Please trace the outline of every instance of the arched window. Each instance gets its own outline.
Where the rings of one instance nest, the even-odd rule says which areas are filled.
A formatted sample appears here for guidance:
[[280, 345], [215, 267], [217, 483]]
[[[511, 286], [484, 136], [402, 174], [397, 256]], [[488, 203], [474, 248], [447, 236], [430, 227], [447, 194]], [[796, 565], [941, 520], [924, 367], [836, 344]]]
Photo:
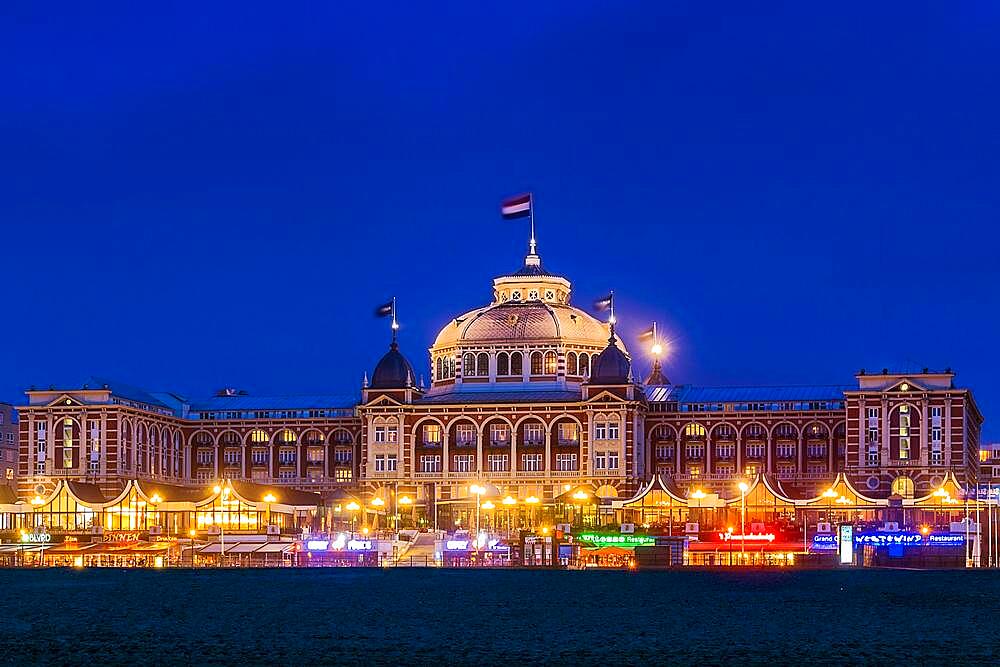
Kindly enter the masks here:
[[447, 360], [448, 364], [447, 377], [451, 378], [455, 377], [456, 373], [456, 362], [455, 358], [450, 356]]
[[476, 374], [479, 376], [489, 376], [489, 355], [486, 353], [480, 353], [477, 358], [477, 370]]
[[578, 369], [577, 360], [577, 356], [575, 352], [569, 352], [567, 356], [567, 366], [566, 370], [568, 375], [577, 375]]
[[582, 352], [579, 356], [579, 373], [581, 376], [585, 376], [589, 374], [589, 368], [590, 356]]
[[471, 353], [466, 353], [463, 357], [463, 376], [467, 377], [475, 375], [475, 356]]
[[253, 430], [250, 434], [250, 441], [257, 444], [266, 443], [269, 441], [268, 435], [265, 431], [257, 429], [258, 430]]
[[442, 358], [438, 357], [436, 361], [436, 378], [439, 380], [443, 379], [443, 367]]
[[913, 498], [914, 494], [914, 483], [912, 479], [906, 476], [901, 476], [894, 479], [891, 486], [891, 490], [892, 494], [900, 496], [903, 498]]
[[543, 372], [543, 353], [536, 351], [531, 354], [530, 361], [530, 369], [531, 375], [541, 375]]
[[512, 352], [510, 356], [510, 374], [516, 376], [523, 375], [523, 360], [522, 353], [518, 352]]
[[745, 437], [749, 439], [762, 439], [765, 435], [765, 431], [763, 426], [759, 424], [752, 424], [748, 426], [744, 432]]
[[556, 375], [558, 367], [557, 362], [557, 356], [555, 352], [550, 351], [545, 353], [544, 360], [544, 374], [549, 375]]
[[506, 352], [501, 352], [497, 354], [497, 376], [506, 376], [510, 374], [509, 365], [509, 358]]
[[778, 425], [775, 430], [776, 436], [782, 438], [794, 438], [798, 435], [793, 424], [784, 423]]

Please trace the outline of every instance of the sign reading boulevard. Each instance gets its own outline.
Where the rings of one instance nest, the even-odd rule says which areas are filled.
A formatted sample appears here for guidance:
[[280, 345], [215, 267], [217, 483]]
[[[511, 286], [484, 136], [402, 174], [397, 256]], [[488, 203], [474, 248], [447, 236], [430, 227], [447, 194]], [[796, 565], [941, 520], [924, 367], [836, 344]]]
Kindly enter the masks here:
[[579, 541], [589, 542], [601, 547], [605, 547], [610, 546], [624, 548], [632, 548], [638, 546], [655, 546], [655, 538], [649, 536], [629, 534], [607, 534], [583, 533], [578, 536]]

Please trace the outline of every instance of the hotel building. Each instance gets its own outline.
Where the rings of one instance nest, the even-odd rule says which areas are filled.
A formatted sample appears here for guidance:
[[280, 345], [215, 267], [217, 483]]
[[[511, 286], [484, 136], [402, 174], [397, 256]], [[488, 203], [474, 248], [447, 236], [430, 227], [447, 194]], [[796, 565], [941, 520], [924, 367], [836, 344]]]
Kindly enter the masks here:
[[[444, 324], [417, 373], [396, 337], [356, 396], [256, 396], [228, 389], [204, 400], [153, 392], [98, 378], [74, 388], [30, 389], [20, 413], [18, 487], [21, 498], [46, 497], [62, 482], [89, 485], [110, 499], [138, 481], [203, 487], [224, 479], [274, 488], [316, 492], [331, 501], [353, 497], [364, 505], [377, 496], [387, 508], [444, 527], [467, 521], [483, 495], [538, 503], [539, 511], [574, 502], [566, 495], [583, 488], [598, 506], [633, 495], [656, 474], [686, 494], [694, 487], [730, 497], [738, 481], [761, 475], [778, 481], [791, 493], [814, 497], [840, 475], [870, 496], [912, 498], [932, 492], [950, 474], [958, 485], [978, 483], [981, 417], [970, 390], [956, 385], [953, 371], [858, 372], [855, 384], [775, 387], [708, 387], [670, 383], [657, 360], [649, 377], [637, 377], [628, 349], [611, 325], [572, 305], [570, 280], [543, 269], [540, 257], [532, 252], [517, 271], [494, 278], [490, 303], [464, 312]], [[409, 507], [401, 508], [395, 500], [406, 497]], [[425, 375], [431, 379], [428, 387], [416, 379]]]

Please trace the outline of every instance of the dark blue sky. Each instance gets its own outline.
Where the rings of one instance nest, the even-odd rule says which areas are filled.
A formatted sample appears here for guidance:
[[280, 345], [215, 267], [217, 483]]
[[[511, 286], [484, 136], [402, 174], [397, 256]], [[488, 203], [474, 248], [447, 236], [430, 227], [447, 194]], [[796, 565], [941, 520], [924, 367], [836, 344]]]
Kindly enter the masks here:
[[633, 335], [655, 318], [675, 341], [666, 371], [674, 381], [710, 384], [847, 383], [861, 366], [954, 367], [960, 383], [973, 387], [993, 438], [1000, 432], [988, 419], [1000, 406], [996, 342], [1000, 192], [1000, 12], [995, 3], [858, 3], [827, 14], [812, 2], [748, 8], [745, 3], [498, 3], [493, 10], [455, 1], [430, 12], [415, 4], [336, 3], [297, 10], [276, 3], [193, 4], [185, 9], [137, 6], [7, 4], [0, 11], [0, 40], [4, 74], [0, 103], [0, 278], [10, 294], [0, 335], [0, 397], [16, 398], [27, 385], [78, 384], [92, 372], [151, 388], [199, 394], [230, 384], [258, 393], [340, 392], [355, 389], [386, 347], [388, 331], [370, 310], [393, 293], [399, 297], [403, 349], [420, 367], [437, 330], [460, 311], [489, 301], [491, 277], [520, 265], [527, 226], [499, 220], [499, 199], [530, 187], [536, 192], [539, 246], [545, 265], [573, 279], [577, 305], [614, 287], [627, 341], [646, 366]]

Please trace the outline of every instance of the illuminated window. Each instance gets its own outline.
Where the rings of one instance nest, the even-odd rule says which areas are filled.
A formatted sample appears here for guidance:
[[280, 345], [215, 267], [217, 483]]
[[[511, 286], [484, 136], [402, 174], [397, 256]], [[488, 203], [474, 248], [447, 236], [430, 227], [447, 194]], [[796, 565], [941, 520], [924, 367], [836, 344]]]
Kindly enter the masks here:
[[550, 289], [546, 289], [544, 293], [544, 297], [546, 301], [554, 301], [555, 299], [555, 291]]
[[558, 438], [560, 443], [569, 444], [576, 444], [579, 438], [578, 427], [576, 423], [560, 423], [558, 426]]
[[437, 424], [426, 424], [423, 428], [423, 441], [427, 444], [441, 444], [441, 427]]
[[490, 425], [490, 442], [494, 445], [504, 445], [509, 444], [509, 427], [505, 424], [500, 423], [500, 424], [495, 423]]
[[901, 437], [899, 440], [899, 459], [904, 460], [910, 458], [910, 437]]
[[456, 444], [459, 446], [470, 446], [475, 444], [475, 429], [473, 424], [463, 423], [456, 426], [455, 437]]
[[506, 472], [509, 468], [508, 464], [509, 458], [507, 454], [489, 454], [487, 457], [488, 465], [490, 472]]
[[557, 453], [555, 461], [556, 469], [558, 471], [573, 471], [577, 470], [577, 453]]
[[909, 411], [909, 406], [906, 404], [901, 404], [899, 408], [899, 412], [902, 413], [908, 413]]
[[453, 456], [454, 471], [466, 473], [473, 471], [475, 465], [474, 461], [475, 457], [471, 454], [457, 454]]
[[522, 292], [519, 290], [513, 290], [511, 294], [511, 299], [515, 301], [520, 301], [522, 297]]
[[539, 298], [539, 293], [537, 289], [531, 289], [528, 293], [528, 300], [538, 300]]
[[544, 437], [543, 426], [538, 423], [529, 423], [524, 426], [524, 443], [531, 445], [539, 445], [543, 443]]
[[251, 432], [250, 437], [251, 442], [256, 443], [267, 443], [269, 440], [267, 433], [261, 430], [255, 430]]
[[549, 351], [544, 355], [544, 374], [549, 375], [555, 375], [557, 372], [557, 356], [555, 352]]
[[63, 420], [63, 462], [64, 468], [73, 468], [73, 423], [71, 419], [67, 418]]
[[906, 498], [912, 498], [914, 495], [914, 484], [913, 480], [905, 476], [900, 476], [893, 480], [891, 487], [891, 493]]
[[522, 454], [521, 461], [523, 471], [537, 472], [543, 470], [542, 463], [542, 454]]
[[426, 473], [436, 473], [441, 472], [441, 455], [420, 455], [420, 471]]
[[706, 430], [704, 426], [700, 424], [691, 423], [685, 426], [684, 432], [686, 436], [693, 437], [704, 437], [706, 434]]
[[335, 482], [351, 482], [353, 477], [353, 473], [351, 469], [338, 468], [340, 469], [335, 470], [334, 476]]

